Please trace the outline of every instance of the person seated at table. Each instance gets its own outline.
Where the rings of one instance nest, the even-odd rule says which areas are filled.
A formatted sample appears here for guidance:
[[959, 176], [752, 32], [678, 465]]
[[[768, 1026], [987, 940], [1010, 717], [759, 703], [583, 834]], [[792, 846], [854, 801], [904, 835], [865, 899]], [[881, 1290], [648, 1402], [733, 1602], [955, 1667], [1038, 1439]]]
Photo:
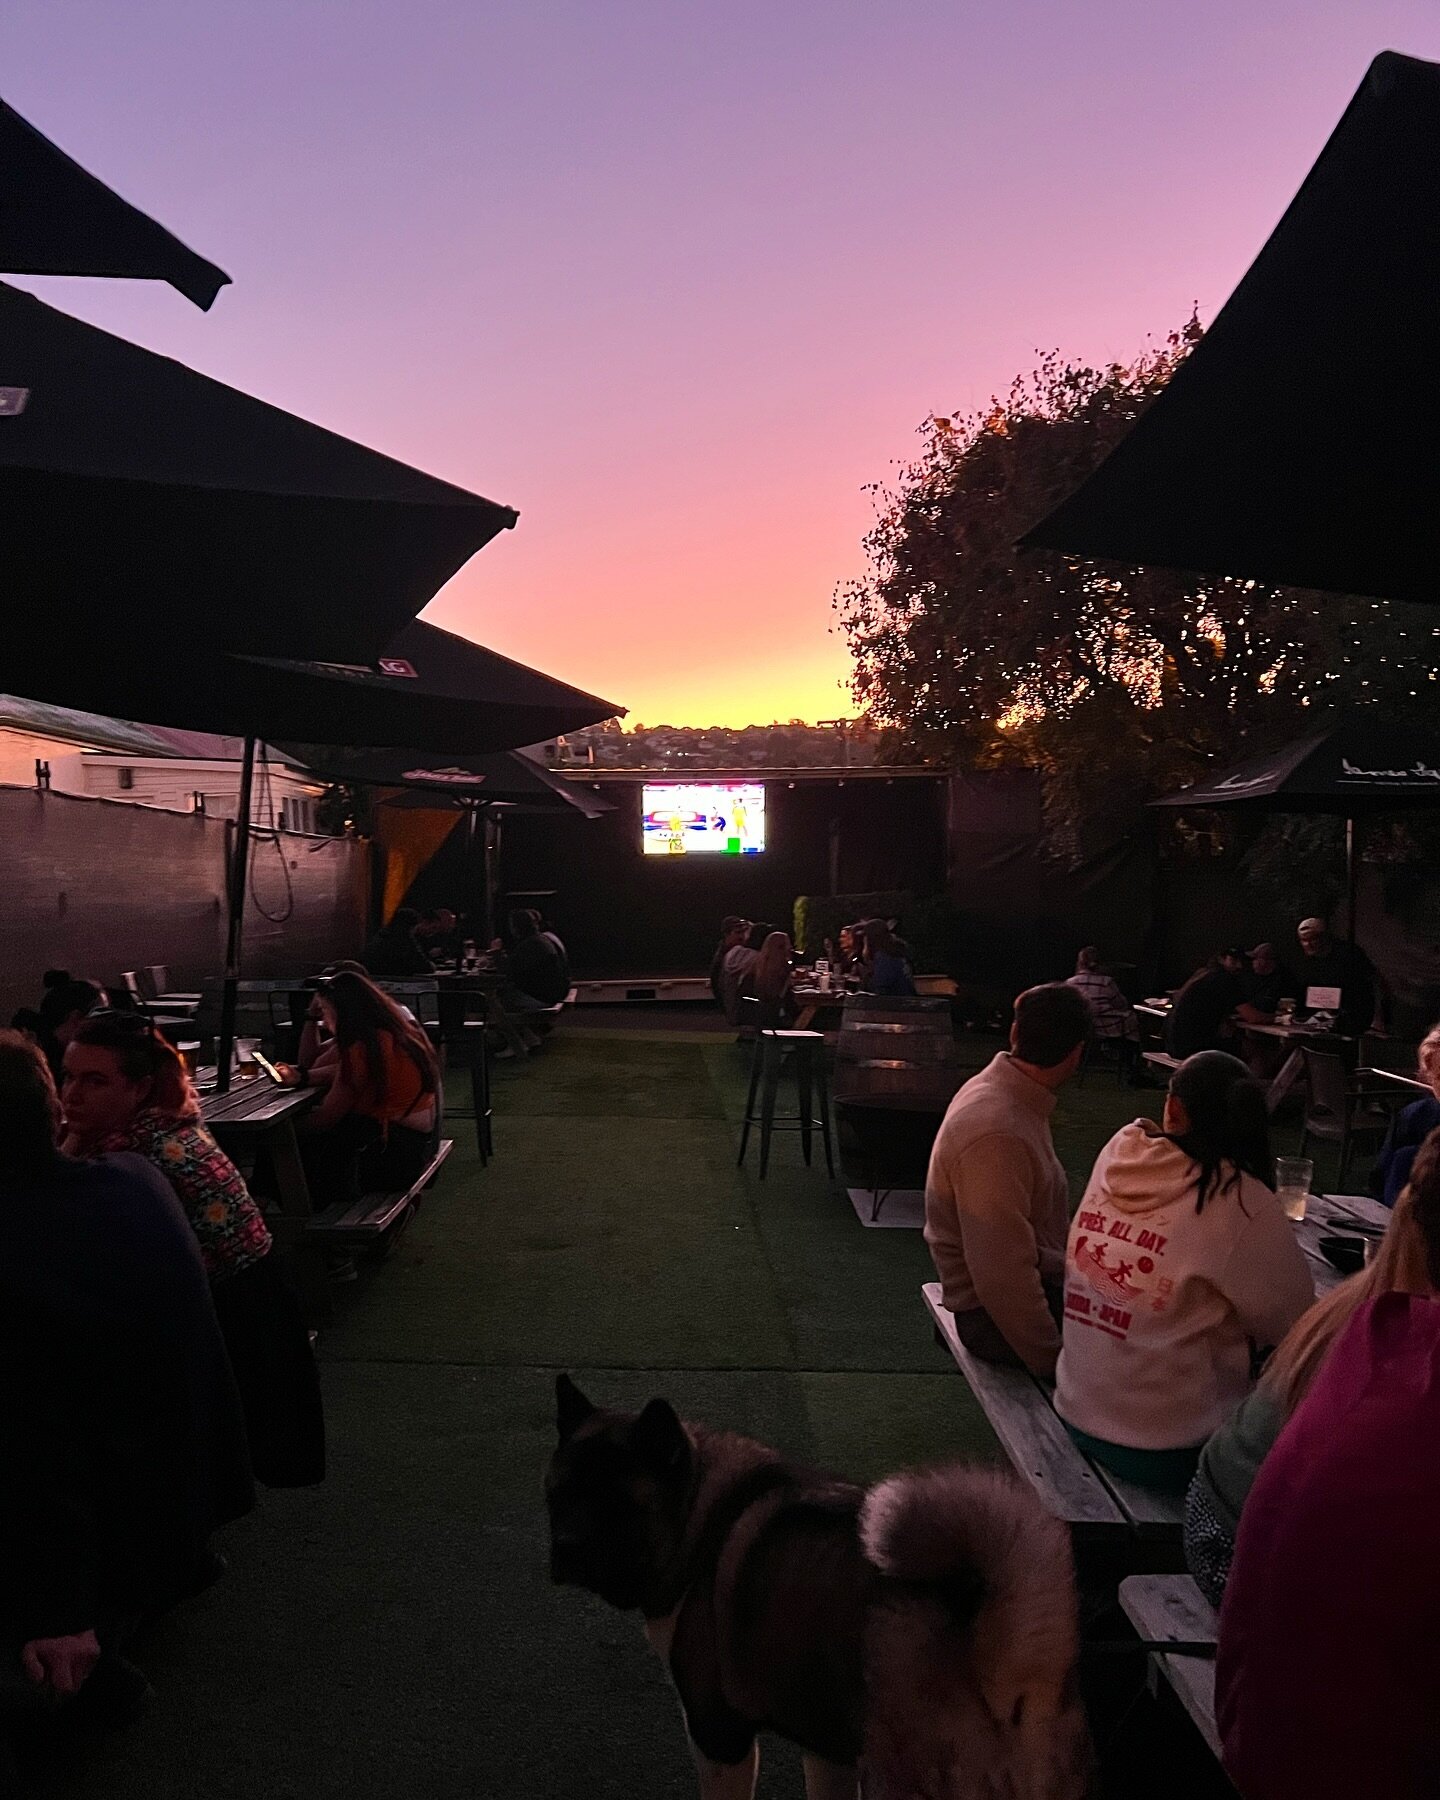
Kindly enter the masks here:
[[1191, 977], [1176, 994], [1165, 1030], [1166, 1047], [1171, 1055], [1181, 1060], [1205, 1050], [1228, 1048], [1237, 1040], [1231, 1017], [1245, 995], [1245, 960], [1243, 950], [1230, 947], [1219, 952], [1211, 963]]
[[314, 1000], [320, 1026], [333, 1045], [333, 1054], [317, 1059], [303, 1078], [323, 1091], [320, 1103], [299, 1122], [299, 1137], [313, 1199], [318, 1209], [338, 1201], [354, 1201], [363, 1192], [392, 1192], [412, 1186], [436, 1154], [440, 1118], [440, 1079], [434, 1051], [424, 1030], [372, 981], [353, 973], [341, 973], [321, 981]]
[[1066, 984], [1053, 982], [1024, 991], [1015, 1001], [1009, 1048], [961, 1087], [949, 1105], [931, 1153], [925, 1189], [925, 1238], [961, 1343], [985, 1361], [1028, 1367], [1036, 1376], [1051, 1377], [1060, 1345], [1061, 1286], [1069, 1211], [1069, 1183], [1054, 1148], [1050, 1125], [1058, 1089], [1077, 1071], [1090, 1029], [1090, 1012], [1082, 996]]
[[1247, 953], [1248, 968], [1243, 977], [1243, 997], [1235, 1008], [1238, 1017], [1249, 1023], [1272, 1023], [1284, 999], [1297, 1000], [1299, 983], [1280, 962], [1273, 944], [1263, 942]]
[[1440, 1661], [1435, 1626], [1440, 1604], [1440, 1353], [1440, 1241], [1433, 1139], [1412, 1173], [1411, 1191], [1425, 1248], [1425, 1291], [1376, 1294], [1357, 1307], [1262, 1465], [1243, 1507], [1220, 1623], [1216, 1676], [1216, 1712], [1225, 1768], [1247, 1800], [1433, 1800], [1440, 1791]]
[[736, 1003], [733, 997], [727, 1002], [727, 980], [724, 963], [730, 951], [744, 944], [749, 928], [749, 922], [737, 915], [727, 915], [722, 921], [719, 941], [712, 956], [709, 973], [709, 983], [712, 994], [728, 1019], [735, 1010]]
[[1090, 1007], [1094, 1037], [1100, 1041], [1118, 1044], [1122, 1052], [1122, 1067], [1133, 1066], [1134, 1052], [1125, 1053], [1126, 1047], [1138, 1043], [1138, 1025], [1134, 1009], [1113, 977], [1104, 969], [1098, 946], [1083, 947], [1078, 954], [1075, 972], [1067, 983], [1081, 993]]
[[362, 961], [372, 980], [401, 980], [426, 976], [433, 973], [433, 965], [417, 937], [419, 914], [412, 908], [400, 907], [366, 945]]
[[[1375, 971], [1367, 955], [1357, 944], [1336, 942], [1323, 918], [1313, 917], [1303, 920], [1296, 931], [1302, 954], [1297, 982], [1301, 1011], [1326, 1011], [1333, 1015], [1335, 1031], [1343, 1035], [1357, 1035], [1371, 1029], [1377, 1022], [1378, 1001]], [[1338, 991], [1340, 1000], [1338, 1008], [1310, 1004], [1314, 990]]]
[[913, 998], [916, 992], [907, 949], [884, 919], [869, 919], [864, 924], [867, 963], [866, 988], [873, 994]]
[[306, 1325], [267, 1226], [241, 1175], [204, 1125], [199, 1099], [178, 1053], [143, 1014], [97, 1014], [80, 1025], [66, 1050], [62, 1094], [68, 1154], [85, 1156], [129, 1151], [151, 1163], [171, 1186], [195, 1235], [242, 1400], [254, 1472], [268, 1486], [308, 1485], [323, 1480], [325, 1464], [323, 1414], [317, 1373]]
[[528, 910], [536, 926], [537, 931], [544, 940], [552, 944], [566, 964], [568, 974], [568, 952], [564, 943], [539, 909], [529, 908]]
[[751, 922], [742, 941], [727, 951], [722, 966], [721, 985], [727, 1004], [726, 1016], [729, 1023], [740, 1025], [742, 1012], [741, 1001], [750, 990], [748, 985], [763, 945], [774, 928], [762, 922]]
[[506, 1005], [511, 1006], [511, 989], [520, 1002], [520, 1010], [552, 1007], [565, 1001], [571, 985], [566, 957], [550, 937], [540, 931], [535, 914], [528, 908], [514, 908], [508, 918], [510, 945], [506, 963], [507, 989], [504, 996]]
[[1083, 1450], [1109, 1469], [1148, 1488], [1184, 1494], [1205, 1442], [1249, 1389], [1252, 1351], [1275, 1346], [1315, 1298], [1313, 1281], [1294, 1232], [1276, 1197], [1264, 1092], [1237, 1058], [1210, 1050], [1187, 1059], [1171, 1077], [1161, 1126], [1143, 1118], [1123, 1127], [1101, 1151], [1070, 1229], [1066, 1255], [1063, 1339], [1056, 1372], [1055, 1409]]
[[243, 1417], [196, 1240], [171, 1189], [151, 1164], [132, 1154], [77, 1161], [59, 1151], [60, 1103], [41, 1049], [14, 1032], [0, 1032], [0, 1517], [0, 1705], [27, 1691], [52, 1703], [84, 1688], [108, 1718], [143, 1701], [148, 1685], [119, 1656], [139, 1617], [172, 1607], [216, 1578], [211, 1533], [254, 1507]]
[[1384, 1204], [1393, 1207], [1410, 1176], [1410, 1169], [1420, 1145], [1440, 1123], [1440, 1024], [1431, 1028], [1419, 1046], [1417, 1064], [1418, 1076], [1430, 1085], [1433, 1094], [1418, 1098], [1393, 1116], [1370, 1177], [1371, 1193]]
[[447, 906], [439, 906], [421, 913], [415, 928], [415, 936], [432, 967], [457, 962], [462, 946], [459, 918], [455, 910]]
[[837, 939], [833, 945], [827, 940], [826, 946], [833, 973], [838, 979], [858, 978], [861, 966], [865, 959], [863, 927], [857, 923], [841, 926]]
[[1429, 1133], [1372, 1261], [1310, 1307], [1283, 1338], [1256, 1385], [1206, 1443], [1187, 1500], [1184, 1539], [1187, 1566], [1210, 1603], [1219, 1608], [1232, 1561], [1236, 1533], [1247, 1496], [1277, 1436], [1312, 1387], [1340, 1335], [1359, 1307], [1390, 1291], [1435, 1296], [1427, 1261], [1427, 1237], [1440, 1241], [1440, 1131]]
[[746, 991], [759, 1003], [759, 1024], [764, 1028], [784, 1027], [792, 1024], [798, 1012], [790, 992], [792, 973], [793, 947], [788, 934], [777, 930], [769, 933], [746, 980]]
[[66, 970], [50, 969], [43, 976], [43, 993], [38, 1009], [40, 1023], [39, 1040], [54, 1078], [60, 1080], [64, 1051], [79, 1025], [92, 1013], [108, 1004], [106, 993], [101, 984], [89, 980], [72, 978]]

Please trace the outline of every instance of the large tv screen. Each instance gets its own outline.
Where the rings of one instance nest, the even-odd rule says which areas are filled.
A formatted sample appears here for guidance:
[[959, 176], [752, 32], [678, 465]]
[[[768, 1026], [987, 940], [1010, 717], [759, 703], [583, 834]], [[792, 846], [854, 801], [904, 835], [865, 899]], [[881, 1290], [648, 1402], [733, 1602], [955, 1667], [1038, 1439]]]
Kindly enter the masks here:
[[645, 855], [680, 856], [695, 854], [752, 855], [765, 849], [765, 796], [763, 783], [696, 783], [676, 784], [644, 784], [642, 793], [643, 849]]

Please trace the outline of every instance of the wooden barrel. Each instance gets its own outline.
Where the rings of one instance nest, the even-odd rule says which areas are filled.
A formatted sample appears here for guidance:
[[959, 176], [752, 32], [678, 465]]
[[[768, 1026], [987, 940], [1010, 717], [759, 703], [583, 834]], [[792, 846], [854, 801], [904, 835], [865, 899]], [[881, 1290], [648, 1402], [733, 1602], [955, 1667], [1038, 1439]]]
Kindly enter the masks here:
[[833, 1091], [837, 1104], [942, 1115], [963, 1079], [948, 999], [940, 998], [907, 998], [861, 994], [845, 1001], [837, 1047]]

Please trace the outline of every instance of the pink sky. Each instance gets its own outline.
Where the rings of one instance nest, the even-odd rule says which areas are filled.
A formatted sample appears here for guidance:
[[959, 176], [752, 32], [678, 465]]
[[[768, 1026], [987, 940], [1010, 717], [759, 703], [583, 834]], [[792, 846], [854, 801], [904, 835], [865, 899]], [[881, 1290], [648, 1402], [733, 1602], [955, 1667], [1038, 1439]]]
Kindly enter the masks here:
[[519, 527], [482, 552], [434, 602], [426, 616], [629, 707], [632, 722], [738, 723], [852, 711], [830, 602], [836, 583], [860, 572], [871, 484], [911, 453], [921, 419], [979, 404], [1048, 345], [1091, 361], [1128, 356], [1199, 307], [1212, 318], [1302, 178], [1375, 53], [1388, 48], [1440, 59], [1440, 14], [1432, 0], [1009, 0], [255, 0], [224, 7], [193, 0], [10, 0], [0, 13], [0, 93], [48, 134], [234, 276], [208, 316], [149, 284], [28, 283], [71, 311], [522, 511]]

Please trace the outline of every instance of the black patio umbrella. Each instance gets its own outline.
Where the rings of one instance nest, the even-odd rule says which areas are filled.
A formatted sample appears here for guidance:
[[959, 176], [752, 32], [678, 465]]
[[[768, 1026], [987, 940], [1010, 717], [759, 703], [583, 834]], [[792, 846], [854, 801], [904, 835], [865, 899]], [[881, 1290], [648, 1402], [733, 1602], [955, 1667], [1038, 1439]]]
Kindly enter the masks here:
[[1389, 53], [1379, 55], [1302, 187], [1237, 288], [1174, 378], [1094, 473], [1020, 541], [1025, 546], [1396, 600], [1440, 602], [1440, 472], [1434, 421], [1440, 412], [1440, 362], [1430, 349], [1440, 305], [1440, 66]]
[[578, 812], [591, 819], [614, 809], [586, 788], [571, 784], [532, 757], [516, 751], [459, 757], [440, 755], [424, 750], [366, 749], [337, 745], [284, 743], [275, 746], [288, 756], [331, 781], [404, 790], [407, 804], [431, 808], [448, 803], [458, 808], [500, 806], [512, 810]]
[[352, 660], [374, 657], [474, 552], [517, 519], [513, 510], [457, 488], [66, 315], [0, 283], [0, 513], [6, 549], [2, 688], [68, 705], [87, 670], [110, 686], [102, 711], [183, 724], [132, 704], [130, 683], [152, 683], [157, 666], [184, 671], [200, 658], [228, 652]]
[[282, 752], [331, 780], [390, 789], [383, 804], [404, 808], [457, 811], [464, 815], [465, 857], [473, 873], [477, 864], [487, 942], [494, 933], [499, 842], [504, 816], [513, 813], [578, 814], [591, 820], [615, 809], [586, 788], [569, 783], [531, 756], [518, 751], [485, 756], [447, 757], [414, 750], [377, 750], [292, 744], [277, 746]]
[[352, 744], [361, 739], [378, 746], [405, 745], [407, 756], [473, 754], [514, 748], [612, 717], [624, 710], [418, 619], [405, 626], [372, 664], [307, 663], [270, 658], [224, 657], [199, 668], [187, 698], [171, 696], [168, 722], [184, 724], [200, 714], [243, 737], [240, 791], [232, 865], [225, 982], [218, 1050], [220, 1080], [226, 1080], [238, 992], [239, 956], [250, 833], [250, 805], [258, 740]]
[[1408, 810], [1440, 809], [1440, 730], [1351, 715], [1269, 753], [1255, 756], [1218, 775], [1149, 803], [1161, 809], [1231, 809], [1325, 814], [1344, 818], [1346, 831], [1346, 873], [1349, 937], [1354, 940], [1357, 872], [1354, 833], [1355, 818]]
[[166, 281], [205, 311], [230, 278], [79, 165], [5, 103], [0, 100], [0, 270], [9, 273], [68, 276], [126, 277]]

